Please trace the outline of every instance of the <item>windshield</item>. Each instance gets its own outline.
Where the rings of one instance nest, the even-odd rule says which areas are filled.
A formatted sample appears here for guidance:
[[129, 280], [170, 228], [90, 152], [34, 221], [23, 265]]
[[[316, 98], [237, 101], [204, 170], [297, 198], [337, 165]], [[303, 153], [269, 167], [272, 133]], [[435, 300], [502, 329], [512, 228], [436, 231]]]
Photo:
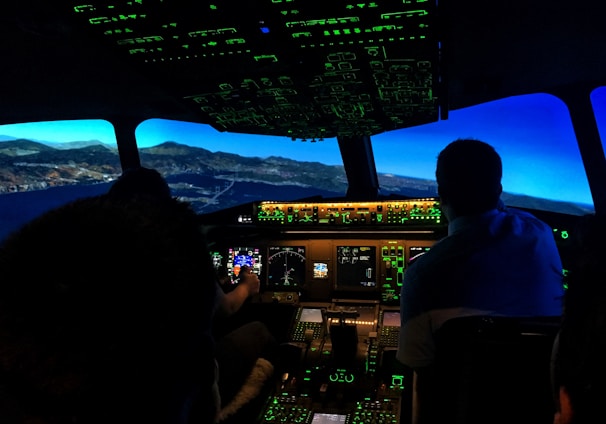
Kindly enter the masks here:
[[450, 142], [458, 138], [476, 138], [491, 144], [503, 158], [503, 200], [507, 205], [574, 214], [583, 214], [593, 210], [593, 201], [568, 110], [564, 103], [556, 97], [548, 94], [534, 94], [509, 98], [450, 112], [449, 119], [430, 124], [383, 134], [373, 137], [373, 146], [376, 165], [378, 173], [389, 173], [423, 178], [428, 186], [435, 184], [435, 163], [439, 152]]
[[[398, 130], [373, 136], [372, 145], [382, 196], [421, 197], [437, 196], [434, 173], [437, 154], [449, 142], [460, 137], [478, 138], [492, 144], [502, 157], [504, 170], [503, 183], [505, 203], [509, 205], [579, 215], [593, 211], [591, 195], [567, 109], [559, 99], [544, 93], [510, 98], [451, 112], [447, 120], [417, 127]], [[336, 139], [293, 141], [286, 137], [251, 135], [220, 132], [207, 125], [158, 119], [142, 122], [135, 131], [142, 165], [157, 169], [166, 177], [175, 196], [191, 202], [198, 213], [206, 213], [257, 200], [297, 200], [321, 196], [326, 199], [343, 197], [347, 190], [347, 181]], [[46, 210], [75, 198], [103, 193], [121, 172], [115, 134], [111, 124], [103, 120], [89, 120], [0, 125], [0, 239], [19, 226]], [[597, 114], [598, 122], [606, 122], [603, 95], [594, 95], [593, 101], [599, 108]]]

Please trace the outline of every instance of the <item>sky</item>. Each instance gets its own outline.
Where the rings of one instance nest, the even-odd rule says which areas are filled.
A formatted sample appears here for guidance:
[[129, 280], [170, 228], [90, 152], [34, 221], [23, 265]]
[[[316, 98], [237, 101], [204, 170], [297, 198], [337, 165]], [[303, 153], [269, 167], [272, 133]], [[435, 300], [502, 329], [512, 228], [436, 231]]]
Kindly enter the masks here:
[[[430, 179], [434, 179], [435, 162], [438, 152], [454, 139], [467, 137], [481, 139], [494, 146], [502, 157], [504, 170], [503, 185], [506, 192], [591, 204], [591, 197], [567, 108], [558, 98], [545, 94], [534, 94], [505, 99], [451, 112], [448, 119], [431, 124], [383, 133], [372, 137], [372, 146], [378, 172]], [[329, 165], [342, 164], [337, 142], [334, 138], [316, 142], [293, 141], [288, 137], [250, 135], [220, 132], [207, 125], [163, 120], [150, 120], [137, 127], [136, 136], [140, 147], [147, 147], [170, 141], [205, 148], [213, 152], [222, 151], [252, 157], [282, 156], [300, 161], [320, 162]], [[10, 138], [24, 138], [46, 142], [61, 142], [95, 140], [115, 145], [115, 135], [112, 125], [105, 121], [97, 120], [5, 125], [0, 126], [0, 141]], [[606, 89], [597, 91], [592, 99], [599, 110], [606, 110]], [[606, 111], [597, 117], [599, 128], [606, 132]]]

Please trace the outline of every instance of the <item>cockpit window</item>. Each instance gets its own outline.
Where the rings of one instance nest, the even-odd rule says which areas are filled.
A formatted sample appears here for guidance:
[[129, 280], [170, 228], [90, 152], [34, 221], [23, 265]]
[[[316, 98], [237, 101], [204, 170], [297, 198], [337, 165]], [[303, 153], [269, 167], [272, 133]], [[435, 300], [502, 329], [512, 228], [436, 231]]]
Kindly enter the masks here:
[[567, 107], [560, 99], [547, 93], [513, 97], [459, 110], [451, 111], [448, 119], [431, 124], [384, 133], [373, 137], [373, 150], [378, 174], [387, 195], [393, 190], [393, 175], [409, 178], [411, 185], [418, 187], [420, 196], [424, 191], [429, 195], [435, 195], [435, 164], [438, 153], [450, 142], [458, 138], [477, 138], [492, 144], [502, 157], [504, 172], [502, 183], [504, 191], [503, 200], [507, 205], [580, 215], [593, 211], [593, 201]]
[[262, 200], [273, 200], [277, 201], [296, 200], [318, 196], [327, 198], [344, 196], [347, 190], [347, 179], [336, 139], [292, 140], [286, 137], [241, 134], [218, 131], [208, 125], [159, 119], [151, 119], [140, 124], [135, 132], [142, 166], [158, 169], [165, 177], [174, 195], [188, 200], [198, 213], [208, 213], [247, 202]]
[[602, 143], [603, 149], [606, 149], [606, 87], [600, 87], [592, 91], [590, 98], [591, 100], [593, 109], [595, 113], [596, 121], [598, 129]]
[[[567, 108], [558, 98], [544, 93], [509, 98], [451, 112], [447, 120], [372, 136], [372, 147], [379, 179], [379, 195], [409, 198], [437, 196], [434, 172], [437, 154], [449, 142], [460, 137], [478, 138], [494, 145], [502, 157], [504, 168], [504, 202], [509, 205], [576, 215], [594, 211], [588, 183]], [[342, 199], [349, 187], [336, 138], [293, 140], [286, 137], [220, 132], [208, 125], [159, 119], [151, 119], [140, 124], [135, 131], [142, 166], [158, 169], [166, 178], [174, 195], [191, 202], [198, 213], [208, 213], [258, 200], [292, 201], [306, 199]], [[45, 211], [76, 198], [105, 192], [122, 171], [113, 125], [104, 120], [80, 120], [0, 125], [0, 240], [17, 227]], [[592, 96], [601, 133], [606, 132], [606, 90], [598, 89]]]
[[0, 125], [0, 239], [4, 238], [8, 233], [47, 210], [78, 198], [105, 192], [110, 184], [121, 172], [120, 162], [114, 128], [107, 120], [71, 120], [59, 121]]

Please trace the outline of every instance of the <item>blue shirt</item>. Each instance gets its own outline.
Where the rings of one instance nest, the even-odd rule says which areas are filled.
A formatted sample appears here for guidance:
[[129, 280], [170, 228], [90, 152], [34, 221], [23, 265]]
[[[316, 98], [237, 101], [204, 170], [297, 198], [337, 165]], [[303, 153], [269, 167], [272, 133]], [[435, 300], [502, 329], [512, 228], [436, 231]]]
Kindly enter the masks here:
[[419, 258], [406, 270], [403, 281], [400, 304], [401, 324], [397, 357], [399, 361], [413, 368], [427, 366], [432, 363], [434, 354], [433, 333], [447, 320], [456, 316], [475, 315], [531, 316], [560, 316], [562, 311], [563, 281], [562, 265], [551, 227], [529, 213], [511, 208], [501, 208], [477, 215], [460, 217], [449, 223], [448, 235], [437, 242], [429, 251]]

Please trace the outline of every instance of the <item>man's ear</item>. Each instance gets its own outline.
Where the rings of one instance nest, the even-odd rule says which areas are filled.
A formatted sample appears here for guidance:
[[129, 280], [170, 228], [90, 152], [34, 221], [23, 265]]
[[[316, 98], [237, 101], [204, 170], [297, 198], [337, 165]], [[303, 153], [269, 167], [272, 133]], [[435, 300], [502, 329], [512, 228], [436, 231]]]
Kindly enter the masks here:
[[559, 410], [554, 415], [554, 424], [570, 424], [572, 421], [572, 416], [573, 412], [569, 394], [568, 394], [564, 386], [560, 386], [559, 393]]

